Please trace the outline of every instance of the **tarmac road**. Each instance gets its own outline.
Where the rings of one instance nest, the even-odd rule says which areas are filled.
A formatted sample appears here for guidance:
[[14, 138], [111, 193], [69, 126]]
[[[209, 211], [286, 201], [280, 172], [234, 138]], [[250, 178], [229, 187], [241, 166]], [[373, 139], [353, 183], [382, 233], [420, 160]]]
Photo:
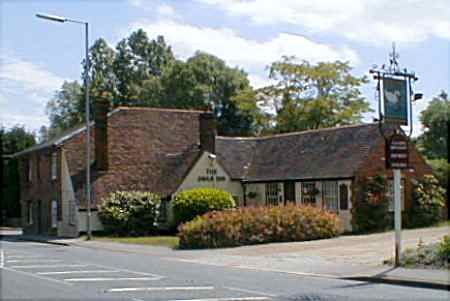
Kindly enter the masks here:
[[265, 271], [236, 269], [232, 267], [215, 266], [175, 260], [176, 255], [167, 256], [162, 249], [155, 249], [154, 254], [141, 254], [94, 249], [72, 246], [60, 246], [15, 240], [5, 236], [0, 249], [0, 300], [90, 300], [167, 301], [171, 300], [202, 301], [262, 301], [293, 300], [310, 301], [333, 300], [449, 300], [449, 291], [417, 288], [297, 275]]

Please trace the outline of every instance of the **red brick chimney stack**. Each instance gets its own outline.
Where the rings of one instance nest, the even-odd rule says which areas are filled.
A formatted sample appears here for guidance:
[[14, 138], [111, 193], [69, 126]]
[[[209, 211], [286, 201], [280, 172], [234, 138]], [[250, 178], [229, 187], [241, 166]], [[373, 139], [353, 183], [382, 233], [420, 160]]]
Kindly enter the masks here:
[[108, 168], [108, 141], [107, 120], [107, 116], [109, 109], [109, 101], [103, 98], [95, 100], [95, 110], [94, 114], [95, 126], [95, 151], [96, 171], [106, 171]]
[[215, 142], [217, 133], [216, 126], [216, 122], [214, 114], [211, 112], [205, 112], [200, 114], [199, 118], [200, 130], [200, 146], [201, 150], [211, 153], [215, 154]]

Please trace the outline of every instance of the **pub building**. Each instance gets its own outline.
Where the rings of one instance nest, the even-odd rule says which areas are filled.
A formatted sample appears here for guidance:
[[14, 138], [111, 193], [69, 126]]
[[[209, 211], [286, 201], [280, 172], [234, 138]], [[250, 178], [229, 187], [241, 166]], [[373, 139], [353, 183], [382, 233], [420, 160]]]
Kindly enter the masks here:
[[[138, 190], [154, 192], [162, 197], [162, 227], [170, 225], [172, 219], [170, 199], [179, 191], [199, 187], [214, 187], [225, 190], [232, 194], [238, 206], [282, 205], [290, 203], [319, 206], [336, 213], [341, 218], [347, 232], [352, 230], [352, 206], [359, 200], [360, 180], [382, 174], [387, 178], [387, 194], [392, 199], [392, 171], [386, 168], [386, 153], [384, 136], [380, 133], [378, 123], [362, 124], [259, 137], [225, 137], [216, 135], [216, 122], [212, 113], [202, 111], [150, 108], [119, 107], [108, 113], [108, 105], [98, 100], [95, 105], [95, 120], [91, 123], [92, 163], [92, 197], [91, 206], [93, 231], [103, 229], [97, 214], [103, 196], [118, 190]], [[49, 234], [70, 237], [75, 237], [86, 230], [85, 174], [86, 170], [85, 159], [86, 126], [79, 126], [48, 141], [15, 154], [20, 164], [22, 223], [25, 234]], [[409, 166], [402, 171], [401, 189], [402, 209], [408, 208], [412, 202], [412, 181], [432, 172], [412, 143], [407, 143]]]

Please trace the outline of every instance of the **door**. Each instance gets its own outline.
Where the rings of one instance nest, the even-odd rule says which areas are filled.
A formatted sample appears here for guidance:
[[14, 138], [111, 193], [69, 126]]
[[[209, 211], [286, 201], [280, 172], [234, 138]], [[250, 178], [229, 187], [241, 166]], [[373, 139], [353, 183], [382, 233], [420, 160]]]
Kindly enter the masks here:
[[291, 203], [295, 203], [296, 199], [295, 198], [296, 195], [295, 190], [295, 182], [293, 181], [287, 181], [285, 182], [284, 183], [284, 202], [285, 206], [288, 202]]
[[43, 222], [42, 215], [42, 201], [40, 200], [38, 200], [37, 217], [37, 232], [38, 234], [42, 234], [42, 220]]

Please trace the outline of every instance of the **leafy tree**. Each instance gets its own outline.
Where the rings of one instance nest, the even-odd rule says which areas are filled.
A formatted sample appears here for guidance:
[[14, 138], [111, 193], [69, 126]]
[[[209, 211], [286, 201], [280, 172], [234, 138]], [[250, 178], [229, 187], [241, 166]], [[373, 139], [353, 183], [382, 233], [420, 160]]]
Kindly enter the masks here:
[[50, 128], [48, 131], [48, 139], [71, 127], [83, 121], [84, 117], [84, 100], [82, 88], [76, 80], [72, 82], [64, 82], [59, 91], [56, 92], [54, 98], [47, 103], [46, 110], [50, 120]]
[[323, 62], [313, 65], [306, 61], [297, 63], [295, 57], [284, 57], [270, 66], [269, 78], [277, 83], [261, 89], [266, 104], [270, 104], [275, 112], [275, 128], [277, 132], [300, 131], [310, 129], [315, 129], [356, 123], [361, 121], [363, 113], [370, 111], [369, 105], [362, 95], [359, 89], [361, 85], [367, 82], [366, 77], [358, 78], [350, 74], [351, 68], [348, 63], [338, 61], [331, 63]]
[[[6, 159], [2, 156], [2, 167], [3, 177], [2, 194], [1, 211], [0, 209], [1, 217], [20, 217], [21, 213], [20, 206], [20, 184], [17, 159], [12, 158]], [[8, 130], [1, 128], [0, 131], [0, 140], [2, 143], [2, 155], [10, 155], [23, 150], [35, 144], [36, 140], [34, 134], [29, 132], [24, 127], [16, 126]]]
[[450, 101], [446, 92], [442, 91], [438, 96], [434, 97], [425, 110], [420, 114], [420, 121], [424, 127], [424, 131], [422, 135], [418, 137], [419, 148], [420, 148], [428, 159], [447, 159], [448, 157], [447, 149], [448, 145], [448, 137], [450, 114]]

